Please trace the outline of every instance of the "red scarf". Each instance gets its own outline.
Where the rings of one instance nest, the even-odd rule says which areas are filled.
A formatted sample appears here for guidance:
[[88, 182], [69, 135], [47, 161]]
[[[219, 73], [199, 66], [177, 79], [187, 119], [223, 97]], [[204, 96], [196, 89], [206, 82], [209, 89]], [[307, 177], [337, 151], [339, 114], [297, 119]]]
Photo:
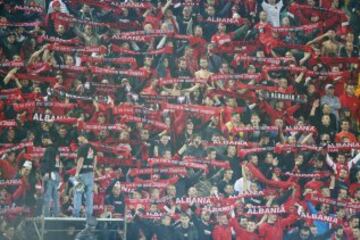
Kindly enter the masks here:
[[120, 64], [130, 64], [131, 68], [134, 69], [137, 67], [137, 63], [135, 58], [129, 57], [110, 58], [96, 57], [90, 57], [85, 56], [81, 57], [81, 62], [94, 63], [103, 63]]
[[136, 168], [132, 169], [129, 171], [129, 175], [133, 177], [143, 175], [162, 174], [167, 174], [171, 175], [173, 174], [178, 175], [176, 174], [183, 175], [187, 175], [187, 171], [186, 168], [180, 167], [175, 167], [171, 168], [144, 168], [140, 169]]
[[0, 121], [0, 128], [2, 128], [15, 127], [17, 125], [16, 121], [12, 119], [13, 120], [4, 120]]
[[17, 144], [16, 146], [4, 148], [0, 149], [0, 155], [6, 154], [6, 153], [18, 150], [29, 147], [32, 147], [33, 146], [33, 142], [25, 142], [23, 143]]
[[225, 18], [213, 17], [209, 17], [207, 18], [202, 20], [202, 22], [210, 23], [214, 23], [218, 24], [221, 23], [227, 25], [233, 25], [240, 26], [246, 23], [246, 20], [242, 18]]
[[190, 162], [186, 162], [175, 160], [171, 160], [160, 158], [148, 158], [147, 161], [150, 166], [158, 165], [167, 166], [183, 166], [188, 168], [192, 168], [204, 170], [206, 173], [207, 169], [207, 165]]
[[262, 75], [258, 73], [252, 74], [224, 74], [218, 73], [220, 74], [215, 74], [210, 76], [209, 81], [227, 80], [256, 80], [257, 82], [261, 80], [262, 76]]
[[32, 5], [27, 6], [15, 5], [13, 9], [16, 10], [24, 11], [28, 13], [32, 12], [33, 13], [44, 13], [45, 11], [42, 7], [38, 6], [30, 6]]
[[37, 38], [37, 40], [40, 44], [41, 43], [45, 41], [47, 42], [54, 43], [66, 45], [76, 45], [81, 43], [81, 42], [78, 38], [68, 39], [62, 39], [57, 37], [45, 35], [42, 35]]
[[107, 53], [107, 48], [104, 46], [89, 46], [78, 48], [73, 47], [64, 45], [60, 45], [60, 44], [55, 43], [48, 46], [48, 49], [54, 51], [70, 53], [76, 52], [81, 53], [92, 53], [103, 54]]
[[4, 21], [0, 21], [0, 27], [31, 27], [40, 26], [42, 23], [38, 21], [32, 22], [18, 22], [16, 23]]

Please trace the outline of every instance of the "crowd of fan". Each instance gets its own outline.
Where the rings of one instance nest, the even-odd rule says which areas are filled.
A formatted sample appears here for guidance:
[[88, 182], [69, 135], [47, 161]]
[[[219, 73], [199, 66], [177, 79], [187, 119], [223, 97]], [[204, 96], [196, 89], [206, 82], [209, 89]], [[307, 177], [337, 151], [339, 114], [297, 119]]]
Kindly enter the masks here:
[[[14, 229], [21, 227], [20, 220], [28, 216], [86, 216], [126, 218], [128, 239], [222, 239], [360, 239], [359, 211], [360, 207], [360, 152], [359, 136], [360, 104], [359, 52], [360, 34], [360, 0], [174, 0], [141, 1], [81, 0], [2, 0], [0, 4], [0, 145], [0, 229], [3, 239], [22, 239]], [[121, 227], [101, 239], [117, 239], [124, 233]]]

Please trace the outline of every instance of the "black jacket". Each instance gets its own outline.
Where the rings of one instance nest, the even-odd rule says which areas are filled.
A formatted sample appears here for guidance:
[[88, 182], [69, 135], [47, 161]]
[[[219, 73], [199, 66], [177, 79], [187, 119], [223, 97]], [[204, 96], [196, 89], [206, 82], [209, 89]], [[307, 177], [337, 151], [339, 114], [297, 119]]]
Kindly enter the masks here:
[[190, 223], [188, 228], [184, 228], [180, 225], [177, 226], [176, 229], [180, 234], [180, 239], [183, 240], [199, 240], [199, 235], [198, 230], [194, 225]]
[[51, 145], [47, 147], [44, 153], [43, 160], [41, 166], [42, 174], [44, 174], [54, 172], [59, 172], [60, 156], [58, 149], [52, 145]]
[[200, 218], [194, 215], [192, 216], [192, 220], [195, 226], [198, 231], [199, 240], [210, 240], [212, 239], [211, 234], [213, 229], [213, 225], [211, 224], [207, 224], [203, 222]]

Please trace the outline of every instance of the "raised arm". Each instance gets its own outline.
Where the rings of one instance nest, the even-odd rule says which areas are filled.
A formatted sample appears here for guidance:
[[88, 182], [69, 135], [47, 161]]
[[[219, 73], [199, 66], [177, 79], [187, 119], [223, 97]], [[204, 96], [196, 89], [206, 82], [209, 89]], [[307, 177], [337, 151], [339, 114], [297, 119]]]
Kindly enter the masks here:
[[329, 36], [329, 32], [327, 32], [323, 34], [310, 41], [306, 43], [306, 45], [310, 45], [314, 43], [316, 43], [323, 40], [324, 38]]
[[280, 224], [282, 228], [284, 228], [294, 223], [298, 220], [298, 218], [297, 214], [293, 213], [291, 214], [287, 217], [283, 219], [280, 220], [279, 224]]
[[357, 164], [357, 163], [360, 159], [360, 150], [357, 155], [348, 162], [348, 169], [350, 170], [353, 166]]
[[86, 36], [77, 26], [73, 26], [75, 27], [73, 28], [76, 35], [82, 39], [85, 39], [86, 37]]
[[306, 142], [312, 138], [313, 134], [314, 133], [308, 133], [310, 134], [306, 135], [300, 143], [301, 144], [306, 144]]
[[242, 168], [243, 178], [243, 191], [246, 192], [248, 191], [249, 187], [249, 185], [247, 177], [248, 170], [246, 166], [242, 165], [241, 168]]
[[34, 52], [31, 56], [28, 61], [28, 65], [29, 64], [35, 63], [34, 62], [44, 51], [49, 45], [50, 44], [46, 44], [42, 46], [42, 48], [37, 51]]
[[302, 81], [305, 74], [306, 73], [302, 72], [295, 78], [295, 82], [298, 83], [300, 83]]
[[336, 165], [333, 160], [328, 153], [326, 157], [326, 162], [329, 167], [332, 168], [335, 173], [336, 173]]
[[21, 89], [22, 87], [22, 85], [19, 80], [15, 75], [16, 71], [17, 73], [18, 68], [12, 68], [14, 69], [10, 70], [6, 77], [4, 78], [4, 82], [6, 86], [11, 80], [14, 80], [17, 87], [17, 88]]
[[14, 68], [10, 70], [5, 77], [3, 81], [6, 86], [12, 79], [15, 79], [15, 75], [14, 77], [15, 74], [18, 70], [18, 68]]
[[243, 234], [245, 231], [246, 233], [246, 230], [240, 227], [240, 225], [236, 219], [237, 218], [232, 217], [229, 222], [231, 227], [233, 228], [237, 236], [239, 235], [239, 236]]
[[162, 13], [164, 14], [167, 9], [169, 8], [172, 3], [172, 0], [168, 0], [165, 5], [161, 8]]

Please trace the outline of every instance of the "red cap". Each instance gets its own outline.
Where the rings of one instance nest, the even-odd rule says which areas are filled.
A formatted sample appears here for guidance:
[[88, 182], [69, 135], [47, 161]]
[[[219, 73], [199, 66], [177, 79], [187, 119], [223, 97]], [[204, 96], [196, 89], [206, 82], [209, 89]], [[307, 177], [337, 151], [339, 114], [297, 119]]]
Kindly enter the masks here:
[[52, 7], [60, 7], [60, 1], [56, 1], [58, 0], [54, 1], [53, 0]]

